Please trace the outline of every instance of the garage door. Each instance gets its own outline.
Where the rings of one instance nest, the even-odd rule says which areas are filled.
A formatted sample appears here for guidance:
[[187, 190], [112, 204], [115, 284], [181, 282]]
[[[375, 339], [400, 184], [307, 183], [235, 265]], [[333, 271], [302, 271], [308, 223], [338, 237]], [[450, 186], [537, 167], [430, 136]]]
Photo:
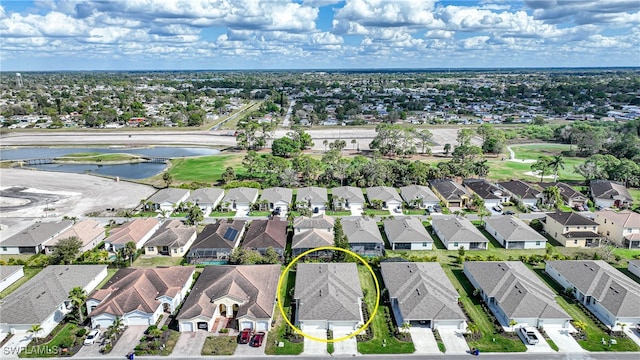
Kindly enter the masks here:
[[98, 327], [98, 325], [101, 329], [105, 329], [109, 327], [113, 322], [113, 320], [109, 319], [94, 319], [94, 320], [92, 323], [93, 327]]
[[193, 323], [189, 322], [183, 322], [181, 323], [180, 324], [180, 331], [183, 332], [190, 332], [194, 331], [193, 328]]
[[241, 324], [241, 328], [243, 329], [248, 328], [253, 329], [253, 322], [249, 321], [242, 321]]
[[150, 324], [149, 319], [148, 317], [139, 315], [133, 315], [131, 316], [127, 316], [126, 321], [127, 325], [148, 325]]
[[268, 331], [268, 322], [264, 321], [261, 321], [257, 322], [257, 331]]
[[326, 329], [326, 322], [322, 321], [304, 321], [306, 322], [301, 322], [301, 330], [305, 331], [308, 330], [313, 330]]

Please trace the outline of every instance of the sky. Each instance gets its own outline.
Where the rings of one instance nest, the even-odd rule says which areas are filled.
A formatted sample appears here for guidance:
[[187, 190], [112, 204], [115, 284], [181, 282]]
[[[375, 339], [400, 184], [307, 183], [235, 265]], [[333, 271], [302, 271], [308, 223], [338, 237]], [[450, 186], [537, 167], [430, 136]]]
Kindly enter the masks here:
[[585, 67], [640, 66], [640, 0], [483, 0], [449, 1], [427, 0], [108, 0], [94, 1], [72, 0], [2, 0], [0, 4], [0, 71], [109, 70], [357, 69], [400, 68], [454, 69], [459, 68]]

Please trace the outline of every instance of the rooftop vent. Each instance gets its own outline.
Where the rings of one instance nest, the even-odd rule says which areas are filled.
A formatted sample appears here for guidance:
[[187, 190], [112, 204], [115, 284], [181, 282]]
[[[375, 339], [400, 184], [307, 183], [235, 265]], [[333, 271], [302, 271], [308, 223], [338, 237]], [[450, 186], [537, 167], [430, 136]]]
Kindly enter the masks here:
[[416, 291], [417, 295], [422, 295], [420, 293], [420, 289], [417, 288]]

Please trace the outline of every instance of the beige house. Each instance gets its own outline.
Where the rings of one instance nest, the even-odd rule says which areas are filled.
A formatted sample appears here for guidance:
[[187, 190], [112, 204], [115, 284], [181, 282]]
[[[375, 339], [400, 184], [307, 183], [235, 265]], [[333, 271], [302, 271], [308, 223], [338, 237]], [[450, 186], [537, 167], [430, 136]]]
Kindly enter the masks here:
[[97, 221], [89, 219], [75, 223], [71, 228], [64, 231], [44, 244], [45, 252], [47, 255], [51, 255], [55, 247], [60, 240], [75, 237], [83, 244], [79, 251], [81, 254], [96, 247], [101, 241], [105, 239], [105, 227]]
[[174, 257], [182, 257], [187, 253], [197, 236], [196, 227], [183, 224], [181, 220], [172, 220], [164, 223], [144, 245], [146, 255], [162, 255]]
[[598, 223], [579, 214], [574, 212], [562, 212], [558, 211], [554, 213], [547, 213], [544, 225], [544, 230], [550, 235], [564, 246], [569, 247], [594, 247], [599, 245], [601, 237], [598, 233]]
[[595, 220], [599, 225], [599, 233], [609, 239], [624, 247], [631, 249], [640, 249], [640, 214], [627, 210], [617, 212], [609, 209], [605, 209], [597, 212]]

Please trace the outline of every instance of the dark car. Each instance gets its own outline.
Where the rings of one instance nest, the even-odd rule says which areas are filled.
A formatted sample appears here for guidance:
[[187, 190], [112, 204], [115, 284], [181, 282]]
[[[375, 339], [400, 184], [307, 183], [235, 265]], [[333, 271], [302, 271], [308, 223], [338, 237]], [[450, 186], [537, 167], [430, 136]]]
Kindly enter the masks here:
[[250, 341], [252, 333], [252, 329], [248, 328], [244, 328], [240, 333], [238, 342], [241, 344], [246, 344]]
[[503, 212], [503, 215], [515, 215], [515, 212], [510, 210]]
[[281, 209], [280, 207], [276, 207], [273, 211], [272, 214], [275, 216], [279, 216], [281, 213]]
[[256, 332], [251, 338], [249, 345], [253, 347], [259, 347], [261, 346], [265, 336], [265, 332]]

